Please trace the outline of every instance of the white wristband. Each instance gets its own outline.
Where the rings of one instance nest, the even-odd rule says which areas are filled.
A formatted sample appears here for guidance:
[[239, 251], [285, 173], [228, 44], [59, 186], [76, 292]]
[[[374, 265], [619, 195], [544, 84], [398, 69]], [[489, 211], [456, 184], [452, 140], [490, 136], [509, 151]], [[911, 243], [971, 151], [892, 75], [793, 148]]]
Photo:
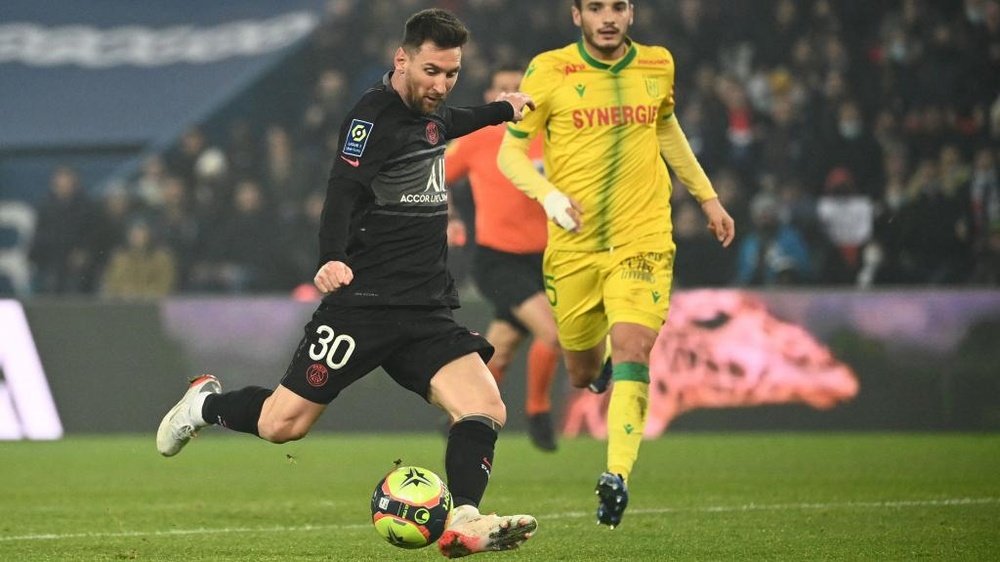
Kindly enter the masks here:
[[577, 229], [579, 225], [570, 215], [569, 211], [572, 207], [570, 200], [565, 194], [557, 190], [554, 190], [544, 197], [543, 206], [549, 219], [554, 221], [563, 229], [572, 231]]

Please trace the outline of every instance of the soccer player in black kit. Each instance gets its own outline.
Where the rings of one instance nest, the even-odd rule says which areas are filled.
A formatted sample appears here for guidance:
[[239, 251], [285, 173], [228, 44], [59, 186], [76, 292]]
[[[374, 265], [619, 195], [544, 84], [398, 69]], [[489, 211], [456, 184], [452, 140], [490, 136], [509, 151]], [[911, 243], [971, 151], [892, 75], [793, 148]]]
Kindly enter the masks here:
[[248, 387], [222, 394], [218, 379], [208, 374], [195, 379], [183, 397], [163, 418], [157, 436], [157, 448], [163, 456], [175, 456], [200, 428], [214, 424], [279, 443], [302, 439], [327, 406], [342, 390], [380, 365], [399, 384], [445, 411], [452, 419], [445, 457], [447, 480], [455, 505], [449, 526], [437, 544], [445, 557], [516, 548], [532, 535], [538, 524], [530, 515], [503, 516], [480, 514], [478, 508], [490, 476], [498, 431], [506, 421], [506, 409], [485, 362], [494, 350], [484, 338], [455, 323], [451, 310], [459, 305], [456, 289], [446, 266], [447, 191], [443, 180], [445, 142], [488, 125], [520, 120], [525, 106], [532, 107], [531, 99], [520, 93], [503, 94], [493, 103], [471, 108], [452, 108], [443, 103], [457, 79], [468, 31], [452, 13], [432, 8], [416, 13], [407, 20], [402, 45], [395, 53], [393, 70], [364, 94], [345, 119], [340, 131], [340, 143], [330, 176], [320, 235], [320, 266], [313, 282], [326, 296], [314, 314], [278, 388]]

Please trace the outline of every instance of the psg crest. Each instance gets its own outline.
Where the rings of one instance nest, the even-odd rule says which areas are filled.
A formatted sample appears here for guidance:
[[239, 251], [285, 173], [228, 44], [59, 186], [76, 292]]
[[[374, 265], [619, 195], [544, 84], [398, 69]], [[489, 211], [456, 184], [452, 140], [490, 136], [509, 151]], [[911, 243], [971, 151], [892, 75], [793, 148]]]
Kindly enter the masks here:
[[426, 129], [426, 138], [428, 142], [432, 145], [436, 145], [440, 139], [440, 136], [438, 128], [435, 122], [427, 122]]

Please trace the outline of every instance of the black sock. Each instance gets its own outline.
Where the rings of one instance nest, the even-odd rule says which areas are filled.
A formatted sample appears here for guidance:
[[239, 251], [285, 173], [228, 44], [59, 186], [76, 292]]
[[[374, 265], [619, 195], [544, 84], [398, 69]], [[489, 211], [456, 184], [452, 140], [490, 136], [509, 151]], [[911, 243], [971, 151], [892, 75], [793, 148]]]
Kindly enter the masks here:
[[469, 505], [478, 506], [484, 494], [492, 468], [495, 444], [498, 436], [497, 431], [482, 422], [473, 420], [464, 420], [453, 425], [450, 430], [446, 450], [446, 469], [448, 485], [453, 497], [454, 506]]
[[239, 432], [250, 433], [259, 437], [258, 424], [264, 401], [272, 394], [272, 390], [256, 386], [249, 386], [238, 390], [219, 394], [212, 394], [206, 397], [202, 410], [202, 417], [206, 422], [222, 426]]

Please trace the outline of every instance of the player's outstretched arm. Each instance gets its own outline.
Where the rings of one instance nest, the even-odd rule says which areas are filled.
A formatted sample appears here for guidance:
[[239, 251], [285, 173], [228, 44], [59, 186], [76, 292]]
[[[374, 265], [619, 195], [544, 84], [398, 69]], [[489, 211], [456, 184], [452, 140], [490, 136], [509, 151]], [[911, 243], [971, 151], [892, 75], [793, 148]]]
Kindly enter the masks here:
[[473, 132], [486, 126], [519, 120], [523, 117], [523, 108], [531, 102], [530, 97], [520, 93], [520, 97], [495, 101], [484, 105], [469, 107], [455, 107], [447, 106], [445, 119], [448, 139], [455, 139]]
[[708, 228], [723, 246], [727, 247], [731, 244], [735, 237], [735, 222], [716, 197], [705, 201], [701, 205], [702, 209], [708, 220]]
[[314, 284], [318, 290], [325, 294], [335, 291], [341, 287], [350, 284], [353, 279], [353, 272], [349, 266], [343, 262], [339, 261], [328, 261], [319, 269], [314, 277]]

